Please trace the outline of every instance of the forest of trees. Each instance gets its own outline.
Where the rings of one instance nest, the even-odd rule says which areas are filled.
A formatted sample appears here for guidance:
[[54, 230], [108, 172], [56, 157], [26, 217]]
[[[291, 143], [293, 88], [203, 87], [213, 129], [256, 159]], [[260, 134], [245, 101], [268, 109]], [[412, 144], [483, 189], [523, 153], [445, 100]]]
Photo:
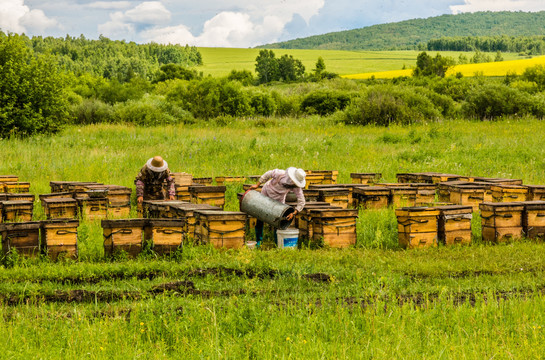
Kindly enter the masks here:
[[393, 23], [375, 25], [358, 29], [329, 33], [272, 44], [264, 45], [260, 48], [277, 49], [319, 49], [342, 50], [433, 50], [426, 47], [429, 40], [447, 37], [491, 37], [501, 34], [506, 36], [529, 37], [543, 35], [543, 25], [545, 21], [545, 11], [539, 12], [487, 12], [465, 13], [454, 15], [445, 15], [423, 19], [416, 19]]
[[504, 36], [495, 36], [477, 37], [473, 36], [459, 37], [444, 37], [428, 41], [427, 46], [427, 50], [432, 51], [462, 51], [505, 52], [522, 53], [528, 55], [541, 55], [545, 53], [545, 36]]

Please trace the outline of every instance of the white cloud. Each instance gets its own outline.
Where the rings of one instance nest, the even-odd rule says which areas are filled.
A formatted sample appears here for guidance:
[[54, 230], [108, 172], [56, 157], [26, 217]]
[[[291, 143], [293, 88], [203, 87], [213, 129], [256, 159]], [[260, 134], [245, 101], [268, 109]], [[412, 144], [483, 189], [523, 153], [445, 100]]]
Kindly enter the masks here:
[[135, 23], [144, 24], [151, 24], [156, 25], [168, 23], [170, 21], [171, 13], [164, 6], [160, 1], [148, 1], [140, 4], [134, 8], [129, 10], [124, 13], [128, 21]]
[[491, 11], [528, 11], [532, 12], [545, 10], [545, 2], [542, 0], [465, 0], [463, 5], [454, 5], [449, 7], [454, 15], [455, 14], [466, 12]]
[[58, 21], [48, 18], [42, 10], [38, 9], [31, 9], [24, 4], [24, 0], [0, 0], [0, 30], [18, 33], [29, 32], [33, 33], [36, 32], [40, 33], [48, 28], [59, 27]]
[[86, 5], [85, 6], [92, 9], [115, 10], [121, 10], [129, 8], [132, 4], [128, 1], [96, 1]]
[[125, 15], [121, 12], [115, 12], [110, 15], [110, 21], [103, 24], [98, 25], [98, 29], [99, 33], [105, 36], [113, 38], [124, 38], [129, 35], [135, 30], [133, 24], [126, 23], [125, 19], [126, 19]]

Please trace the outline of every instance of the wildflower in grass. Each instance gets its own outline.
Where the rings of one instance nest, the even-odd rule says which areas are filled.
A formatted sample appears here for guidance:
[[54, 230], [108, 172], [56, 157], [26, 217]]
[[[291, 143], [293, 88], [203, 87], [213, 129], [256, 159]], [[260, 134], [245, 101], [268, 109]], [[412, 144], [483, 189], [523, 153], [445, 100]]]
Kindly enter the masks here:
[[290, 341], [291, 340], [290, 337], [286, 337], [286, 341]]
[[144, 323], [142, 322], [141, 321], [140, 326], [144, 326]]

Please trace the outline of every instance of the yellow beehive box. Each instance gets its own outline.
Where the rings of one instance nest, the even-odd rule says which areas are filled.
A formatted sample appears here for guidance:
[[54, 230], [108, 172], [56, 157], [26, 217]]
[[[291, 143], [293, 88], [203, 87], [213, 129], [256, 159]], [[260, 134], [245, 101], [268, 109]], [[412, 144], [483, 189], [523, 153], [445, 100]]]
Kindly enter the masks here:
[[210, 244], [216, 248], [238, 249], [244, 246], [245, 236], [246, 214], [241, 212], [204, 210], [196, 209], [194, 215], [196, 220], [195, 229], [195, 239], [198, 243], [205, 244]]
[[382, 177], [382, 173], [351, 173], [350, 175], [352, 183], [357, 184], [367, 184], [371, 185], [379, 182]]
[[121, 219], [117, 220], [102, 220], [101, 225], [103, 229], [104, 243], [104, 251], [106, 255], [111, 256], [120, 252], [124, 252], [133, 257], [137, 256], [142, 251], [144, 230], [147, 223], [147, 219]]
[[432, 207], [404, 207], [395, 210], [398, 226], [398, 238], [400, 246], [407, 248], [413, 248], [437, 246], [438, 234], [438, 218], [440, 211]]
[[503, 227], [522, 227], [522, 214], [525, 206], [521, 203], [515, 203], [511, 202], [505, 203], [495, 203], [485, 202], [480, 204], [481, 220], [482, 225], [496, 228]]
[[191, 196], [190, 202], [197, 204], [206, 204], [223, 208], [225, 201], [225, 196], [226, 186], [190, 186], [189, 189]]
[[493, 202], [518, 202], [525, 201], [527, 197], [528, 192], [528, 188], [526, 186], [516, 185], [492, 185], [491, 187]]
[[390, 190], [390, 203], [394, 208], [411, 207], [416, 205], [417, 193], [417, 189], [413, 187], [407, 186], [388, 186]]
[[464, 244], [469, 244], [472, 240], [472, 234], [471, 225], [473, 208], [472, 206], [458, 205], [451, 205], [449, 206], [439, 206], [434, 208], [439, 209], [438, 224], [438, 240], [445, 245]]
[[76, 200], [72, 198], [58, 197], [60, 198], [50, 197], [46, 197], [41, 199], [41, 204], [47, 219], [76, 219], [78, 216], [78, 204]]
[[30, 183], [28, 182], [4, 182], [3, 185], [4, 185], [4, 189], [3, 191], [7, 193], [28, 193], [30, 190]]
[[319, 197], [318, 195], [318, 201], [330, 203], [333, 206], [337, 206], [345, 209], [351, 206], [352, 202], [351, 193], [350, 189], [346, 188], [335, 187], [333, 188], [318, 188]]
[[77, 259], [78, 255], [78, 240], [77, 229], [79, 225], [79, 220], [50, 220], [48, 221], [42, 221], [41, 228], [42, 249], [52, 260], [56, 260], [61, 257]]
[[183, 172], [172, 172], [171, 175], [174, 179], [176, 185], [181, 186], [188, 186], [193, 184], [193, 176], [194, 175]]
[[29, 222], [32, 220], [33, 208], [33, 202], [29, 201], [21, 200], [15, 200], [11, 201], [2, 201], [2, 218], [3, 222]]
[[314, 209], [310, 210], [311, 221], [312, 225], [312, 236], [314, 241], [323, 240], [325, 245], [335, 248], [344, 248], [355, 245], [357, 241], [357, 235], [356, 226], [358, 214], [358, 209], [348, 209], [323, 208], [319, 209]]
[[21, 223], [6, 223], [0, 224], [0, 233], [2, 237], [2, 246], [4, 254], [8, 254], [14, 250], [21, 255], [30, 256], [36, 256], [40, 254], [40, 238], [39, 233], [41, 225], [40, 222], [23, 222]]
[[76, 199], [78, 203], [79, 214], [84, 218], [89, 219], [87, 220], [103, 219], [107, 218], [108, 214], [108, 199], [104, 197], [94, 198], [85, 198], [77, 197]]
[[545, 201], [528, 201], [524, 203], [524, 207], [522, 223], [523, 223], [523, 229], [527, 237], [531, 239], [538, 239], [545, 240]]
[[182, 248], [182, 244], [185, 237], [183, 229], [185, 221], [182, 219], [150, 219], [145, 229], [145, 239], [151, 243], [153, 251], [161, 255], [166, 255]]
[[545, 200], [545, 185], [526, 185], [528, 189], [527, 198], [526, 196], [526, 201], [541, 201]]
[[390, 189], [386, 187], [371, 186], [369, 187], [357, 187], [353, 189], [353, 197], [354, 207], [357, 208], [361, 207], [365, 209], [377, 209], [384, 208], [388, 207], [389, 203], [390, 193]]

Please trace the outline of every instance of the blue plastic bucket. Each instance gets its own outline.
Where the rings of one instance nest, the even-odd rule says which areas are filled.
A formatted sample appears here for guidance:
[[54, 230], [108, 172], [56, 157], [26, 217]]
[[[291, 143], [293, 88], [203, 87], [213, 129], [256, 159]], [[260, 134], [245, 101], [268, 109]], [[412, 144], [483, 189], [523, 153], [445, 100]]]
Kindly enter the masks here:
[[277, 248], [295, 249], [297, 248], [299, 232], [299, 230], [295, 228], [288, 228], [284, 230], [277, 230]]

